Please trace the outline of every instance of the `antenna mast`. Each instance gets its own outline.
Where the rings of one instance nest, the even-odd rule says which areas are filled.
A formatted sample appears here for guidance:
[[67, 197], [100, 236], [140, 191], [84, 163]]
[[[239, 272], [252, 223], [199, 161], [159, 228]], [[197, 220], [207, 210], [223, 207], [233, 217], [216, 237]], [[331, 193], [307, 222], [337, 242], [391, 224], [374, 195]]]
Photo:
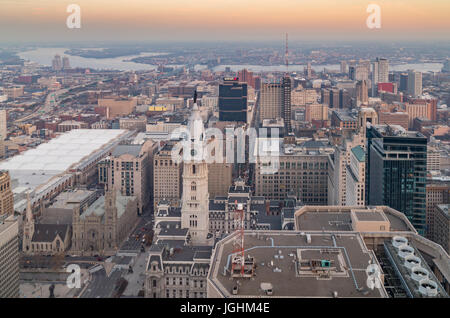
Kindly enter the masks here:
[[244, 275], [245, 262], [244, 243], [244, 212], [243, 205], [240, 203], [238, 204], [236, 199], [235, 204], [235, 209], [233, 213], [234, 222], [235, 236], [233, 243], [232, 274], [235, 277], [243, 277]]
[[285, 61], [286, 69], [286, 73], [288, 73], [288, 68], [289, 64], [288, 59], [288, 33], [286, 33], [285, 50]]

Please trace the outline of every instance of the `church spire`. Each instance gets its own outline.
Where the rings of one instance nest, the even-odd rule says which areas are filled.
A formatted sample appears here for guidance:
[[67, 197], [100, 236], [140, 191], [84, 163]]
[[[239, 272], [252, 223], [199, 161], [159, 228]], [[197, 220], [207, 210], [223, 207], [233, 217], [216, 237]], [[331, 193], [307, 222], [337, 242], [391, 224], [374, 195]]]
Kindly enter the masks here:
[[34, 219], [33, 218], [32, 208], [31, 205], [30, 194], [31, 193], [27, 192], [27, 200], [26, 217], [26, 221], [29, 222], [33, 222]]

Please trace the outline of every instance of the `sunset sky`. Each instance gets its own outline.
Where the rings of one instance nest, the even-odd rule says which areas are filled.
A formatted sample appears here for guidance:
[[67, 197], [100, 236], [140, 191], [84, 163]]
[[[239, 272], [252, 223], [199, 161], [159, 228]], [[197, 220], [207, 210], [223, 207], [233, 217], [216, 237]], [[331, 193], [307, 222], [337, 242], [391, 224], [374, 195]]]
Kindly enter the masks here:
[[[450, 28], [450, 0], [378, 0], [374, 1], [356, 0], [110, 0], [0, 0], [0, 42], [9, 41], [121, 41], [216, 41], [221, 40], [254, 41], [279, 40], [286, 31], [292, 40], [403, 40], [449, 40]], [[69, 15], [66, 11], [67, 4], [78, 4], [81, 8], [81, 29], [71, 30], [66, 27], [66, 20]], [[378, 4], [381, 8], [381, 29], [367, 29], [366, 20], [369, 15], [365, 10], [370, 3]]]

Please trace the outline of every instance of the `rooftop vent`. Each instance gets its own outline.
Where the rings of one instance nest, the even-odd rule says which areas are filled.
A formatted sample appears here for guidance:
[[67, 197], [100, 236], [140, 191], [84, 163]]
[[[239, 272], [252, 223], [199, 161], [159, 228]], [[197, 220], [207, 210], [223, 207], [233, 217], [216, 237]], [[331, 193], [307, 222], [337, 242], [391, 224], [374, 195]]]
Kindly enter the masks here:
[[266, 295], [270, 296], [271, 295], [273, 294], [273, 287], [271, 283], [268, 283], [262, 282], [260, 286], [261, 290], [266, 293]]
[[399, 257], [404, 259], [409, 255], [413, 255], [414, 253], [414, 249], [411, 247], [407, 245], [403, 245], [399, 247], [398, 252]]
[[408, 244], [408, 240], [405, 237], [401, 236], [394, 236], [392, 240], [393, 247], [394, 246], [397, 250], [400, 246], [404, 245], [406, 245]]
[[412, 269], [413, 267], [420, 266], [421, 262], [421, 259], [414, 255], [411, 254], [407, 256], [406, 255], [404, 264], [408, 269]]
[[438, 293], [437, 284], [433, 281], [427, 278], [420, 281], [419, 286], [419, 293], [423, 295], [423, 296], [432, 297], [436, 296]]
[[427, 279], [429, 276], [429, 271], [424, 268], [420, 266], [416, 266], [411, 269], [411, 278], [417, 282], [419, 282], [424, 279]]

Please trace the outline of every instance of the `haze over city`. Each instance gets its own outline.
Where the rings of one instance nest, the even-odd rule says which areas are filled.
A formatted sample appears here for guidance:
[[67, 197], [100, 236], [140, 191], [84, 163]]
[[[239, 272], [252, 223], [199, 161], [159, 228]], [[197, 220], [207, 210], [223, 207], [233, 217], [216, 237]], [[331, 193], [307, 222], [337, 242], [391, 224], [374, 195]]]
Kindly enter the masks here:
[[[377, 41], [406, 40], [447, 40], [450, 27], [448, 16], [450, 9], [450, 1], [442, 0], [427, 1], [423, 0], [400, 1], [396, 0], [382, 0], [373, 2], [381, 7], [382, 28], [373, 30], [367, 28], [366, 21], [369, 14], [365, 10], [372, 1], [330, 0], [276, 0], [232, 0], [222, 1], [200, 0], [185, 1], [181, 0], [117, 0], [113, 1], [105, 0], [92, 1], [88, 0], [44, 0], [38, 1], [16, 0], [3, 0], [1, 4], [0, 19], [0, 29], [8, 32], [0, 32], [0, 41], [42, 41], [46, 42], [63, 41], [178, 41], [278, 41], [285, 32], [290, 32], [292, 40], [334, 40], [341, 41], [356, 40]], [[71, 30], [65, 27], [67, 6], [74, 3], [81, 7], [82, 29]]]

